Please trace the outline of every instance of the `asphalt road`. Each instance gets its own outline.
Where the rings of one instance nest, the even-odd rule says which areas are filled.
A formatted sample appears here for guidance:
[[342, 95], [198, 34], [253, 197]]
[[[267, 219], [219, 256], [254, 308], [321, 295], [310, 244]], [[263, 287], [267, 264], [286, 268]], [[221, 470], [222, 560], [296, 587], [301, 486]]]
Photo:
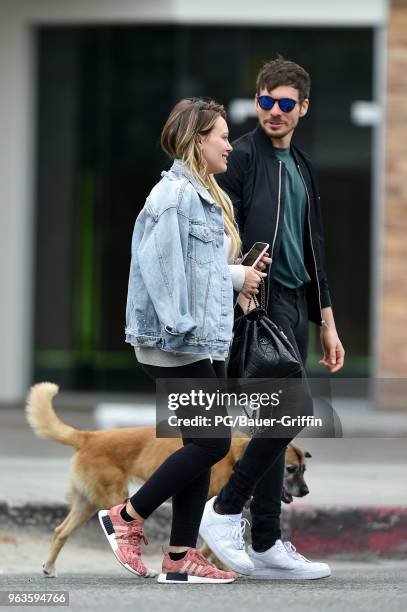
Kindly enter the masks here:
[[[335, 563], [333, 576], [322, 580], [302, 582], [268, 581], [253, 581], [241, 578], [237, 582], [227, 585], [196, 585], [190, 586], [160, 585], [153, 579], [140, 579], [124, 573], [107, 574], [100, 572], [85, 574], [67, 574], [49, 581], [32, 574], [4, 574], [0, 576], [0, 589], [42, 591], [47, 589], [70, 591], [70, 608], [53, 607], [35, 607], [42, 610], [61, 610], [68, 609], [74, 611], [91, 610], [100, 612], [113, 610], [117, 612], [134, 610], [138, 612], [165, 611], [189, 612], [194, 611], [226, 612], [250, 608], [251, 612], [258, 611], [321, 612], [350, 610], [354, 612], [361, 611], [404, 610], [407, 597], [407, 570], [405, 562], [391, 562], [375, 563]], [[27, 610], [19, 606], [6, 608], [10, 610]]]
[[[22, 591], [26, 590], [43, 592], [49, 590], [70, 591], [70, 607], [35, 607], [36, 610], [67, 610], [78, 612], [85, 610], [100, 612], [159, 612], [163, 611], [176, 612], [239, 612], [250, 608], [250, 612], [330, 612], [359, 611], [380, 612], [390, 610], [397, 612], [406, 609], [407, 593], [407, 560], [382, 560], [372, 557], [368, 559], [318, 559], [330, 563], [333, 575], [327, 579], [312, 581], [254, 581], [243, 578], [229, 585], [160, 585], [153, 579], [141, 579], [132, 575], [118, 564], [106, 542], [99, 537], [84, 537], [80, 531], [63, 549], [57, 563], [58, 578], [43, 578], [41, 570], [42, 561], [46, 558], [50, 534], [45, 524], [42, 530], [26, 528], [0, 533], [0, 592], [6, 590]], [[161, 550], [153, 554], [145, 554], [145, 563], [159, 572], [162, 559]], [[7, 610], [27, 610], [28, 608], [5, 606]]]

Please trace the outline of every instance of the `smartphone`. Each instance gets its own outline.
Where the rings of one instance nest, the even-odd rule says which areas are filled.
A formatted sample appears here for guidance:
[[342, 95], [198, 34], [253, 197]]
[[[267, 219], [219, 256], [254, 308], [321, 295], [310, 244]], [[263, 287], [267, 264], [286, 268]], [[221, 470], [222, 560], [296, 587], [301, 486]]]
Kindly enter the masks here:
[[263, 255], [269, 248], [269, 244], [262, 242], [256, 242], [244, 257], [240, 263], [243, 265], [248, 266], [254, 267], [259, 261]]

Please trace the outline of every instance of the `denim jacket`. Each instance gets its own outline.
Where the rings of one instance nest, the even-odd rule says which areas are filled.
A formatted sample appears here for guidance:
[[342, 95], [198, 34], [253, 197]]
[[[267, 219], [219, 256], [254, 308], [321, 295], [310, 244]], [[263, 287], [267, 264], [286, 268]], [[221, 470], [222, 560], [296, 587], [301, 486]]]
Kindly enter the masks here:
[[129, 279], [126, 313], [126, 341], [135, 347], [155, 347], [171, 352], [202, 354], [208, 353], [215, 358], [227, 357], [232, 336], [233, 316], [233, 290], [231, 277], [223, 247], [224, 229], [222, 211], [204, 187], [180, 160], [175, 160], [170, 170], [161, 174], [162, 178], [153, 188], [136, 220], [132, 240], [132, 254]]

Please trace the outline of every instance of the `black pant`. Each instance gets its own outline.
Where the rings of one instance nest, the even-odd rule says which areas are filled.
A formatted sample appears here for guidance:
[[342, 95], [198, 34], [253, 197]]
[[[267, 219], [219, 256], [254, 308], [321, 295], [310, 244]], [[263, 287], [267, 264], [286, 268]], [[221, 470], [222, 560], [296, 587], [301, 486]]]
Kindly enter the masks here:
[[[285, 449], [292, 438], [269, 438], [255, 437], [249, 443], [241, 460], [235, 464], [232, 475], [217, 497], [217, 505], [221, 511], [230, 514], [240, 513], [246, 500], [253, 496], [251, 507], [252, 521], [252, 543], [255, 550], [259, 552], [269, 549], [281, 535], [280, 521], [281, 509], [281, 499], [285, 466]], [[288, 289], [272, 281], [268, 311], [269, 317], [283, 329], [302, 362], [305, 363], [308, 346], [308, 312], [304, 288]]]
[[[195, 547], [203, 511], [207, 498], [209, 487], [211, 466], [221, 460], [230, 450], [230, 429], [225, 429], [225, 438], [183, 438], [184, 446], [171, 455], [152, 475], [130, 499], [132, 506], [142, 517], [146, 518], [165, 501], [172, 497], [173, 512], [170, 545]], [[219, 361], [210, 362], [208, 358], [189, 365], [177, 367], [159, 367], [141, 364], [143, 368], [152, 379], [163, 378], [226, 378], [225, 362]]]

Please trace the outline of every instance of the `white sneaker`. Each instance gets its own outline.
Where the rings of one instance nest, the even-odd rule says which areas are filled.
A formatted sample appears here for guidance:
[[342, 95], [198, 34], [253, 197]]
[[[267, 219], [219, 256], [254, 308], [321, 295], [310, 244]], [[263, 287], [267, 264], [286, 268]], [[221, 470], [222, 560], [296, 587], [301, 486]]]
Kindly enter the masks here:
[[304, 578], [308, 578], [312, 579], [321, 578], [327, 577], [331, 575], [331, 571], [329, 565], [325, 563], [321, 562], [313, 562], [308, 559], [299, 553], [297, 551], [294, 545], [289, 541], [283, 543], [289, 556], [293, 559], [302, 564], [304, 574]]
[[248, 553], [254, 565], [254, 569], [250, 577], [254, 579], [285, 579], [289, 580], [308, 579], [316, 579], [331, 576], [331, 571], [328, 565], [324, 563], [311, 562], [303, 556], [298, 553], [291, 542], [284, 542], [277, 540], [275, 544], [268, 550], [260, 553], [255, 551], [250, 545]]
[[223, 563], [236, 572], [245, 575], [249, 575], [253, 569], [253, 564], [246, 552], [243, 535], [247, 524], [249, 524], [248, 519], [242, 519], [242, 514], [228, 515], [224, 515], [216, 513], [213, 507], [216, 497], [214, 497], [206, 503], [199, 531], [201, 537], [212, 551]]

